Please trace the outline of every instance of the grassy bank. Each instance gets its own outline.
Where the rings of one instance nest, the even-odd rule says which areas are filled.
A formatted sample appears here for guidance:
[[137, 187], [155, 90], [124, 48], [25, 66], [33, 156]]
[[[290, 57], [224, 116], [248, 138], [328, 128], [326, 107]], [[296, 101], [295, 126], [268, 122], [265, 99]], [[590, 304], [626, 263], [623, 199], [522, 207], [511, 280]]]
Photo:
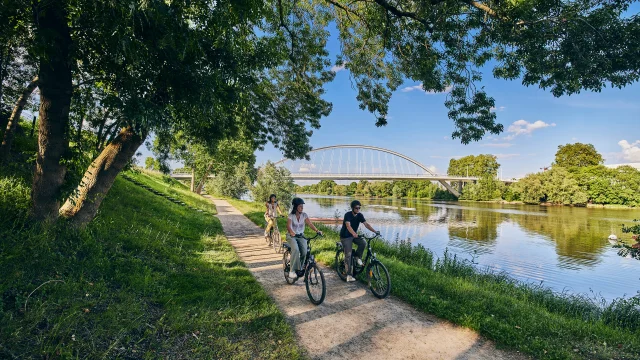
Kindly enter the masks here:
[[[438, 260], [428, 249], [400, 242], [375, 245], [375, 251], [390, 271], [392, 282], [392, 294], [404, 300], [421, 310], [477, 331], [501, 346], [518, 350], [542, 359], [637, 359], [640, 352], [640, 299], [620, 300], [605, 307], [594, 301], [580, 296], [560, 295], [545, 288], [518, 283], [505, 275], [480, 272], [468, 264], [448, 255]], [[326, 238], [313, 244], [313, 250], [319, 260], [328, 265], [333, 265], [335, 253], [335, 243], [338, 239], [337, 233], [326, 228]], [[262, 206], [233, 199], [232, 204], [259, 225], [263, 225]], [[280, 230], [285, 228], [284, 219], [281, 219]]]
[[[0, 178], [0, 274], [0, 359], [52, 358], [200, 359], [299, 358], [303, 356], [283, 315], [239, 259], [223, 235], [220, 223], [215, 217], [168, 200], [119, 177], [104, 202], [97, 218], [84, 230], [71, 230], [62, 224], [44, 227], [31, 224], [26, 218], [29, 195], [28, 180], [5, 175]], [[185, 203], [215, 213], [213, 205], [186, 190], [183, 185], [169, 182], [162, 177], [129, 172], [128, 176], [160, 192], [169, 194]]]

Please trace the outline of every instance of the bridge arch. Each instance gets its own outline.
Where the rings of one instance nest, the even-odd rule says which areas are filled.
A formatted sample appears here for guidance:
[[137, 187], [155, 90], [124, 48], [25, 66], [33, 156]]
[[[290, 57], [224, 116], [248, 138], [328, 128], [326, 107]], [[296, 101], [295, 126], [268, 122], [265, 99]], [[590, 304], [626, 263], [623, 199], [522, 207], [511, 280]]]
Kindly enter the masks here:
[[[373, 155], [376, 151], [378, 154], [378, 161], [381, 161], [379, 154], [381, 153], [393, 156], [392, 160], [395, 167], [396, 165], [395, 158], [401, 159], [406, 162], [412, 164], [418, 169], [422, 170], [426, 175], [437, 176], [434, 172], [426, 166], [419, 162], [403, 154], [384, 148], [367, 145], [334, 145], [330, 146], [320, 147], [312, 150], [307, 154], [310, 155], [326, 152], [332, 150], [352, 149], [366, 151], [370, 151], [373, 153], [367, 154], [363, 153], [361, 159], [365, 161], [370, 154], [372, 160], [369, 164], [370, 166], [373, 162]], [[315, 166], [313, 156], [311, 161], [303, 160], [293, 160], [286, 158], [284, 158], [274, 164], [282, 166], [289, 168], [285, 165], [288, 161], [292, 164], [314, 164]], [[399, 165], [404, 171], [400, 173], [410, 173], [418, 175], [415, 171], [411, 172], [406, 171], [405, 167], [401, 162]], [[329, 160], [329, 167], [331, 168], [335, 162], [332, 154]], [[389, 168], [382, 173], [388, 174], [392, 173]], [[347, 161], [347, 170], [353, 170], [349, 169], [350, 161]], [[398, 174], [397, 167], [393, 173], [397, 174]], [[339, 161], [338, 164], [339, 168], [343, 168], [342, 167]], [[289, 169], [292, 173], [296, 173], [293, 169]], [[343, 173], [339, 171], [334, 173], [340, 174]], [[356, 163], [360, 160], [356, 157]], [[347, 171], [347, 173], [352, 173], [354, 172]], [[380, 169], [379, 165], [376, 169]], [[339, 156], [342, 157], [342, 152]], [[319, 170], [322, 172], [323, 168]]]

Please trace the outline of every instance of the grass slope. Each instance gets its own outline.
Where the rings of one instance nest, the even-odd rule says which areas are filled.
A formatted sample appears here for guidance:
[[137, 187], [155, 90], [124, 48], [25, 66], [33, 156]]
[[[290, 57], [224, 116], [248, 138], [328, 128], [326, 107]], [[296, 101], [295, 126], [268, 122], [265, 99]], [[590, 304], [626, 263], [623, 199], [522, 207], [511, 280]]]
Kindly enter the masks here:
[[[104, 202], [97, 218], [84, 230], [70, 230], [62, 224], [39, 226], [30, 224], [24, 215], [28, 198], [28, 182], [6, 176], [0, 178], [0, 208], [3, 212], [0, 222], [0, 358], [16, 359], [43, 358], [211, 359], [215, 358], [234, 359], [295, 359], [303, 356], [283, 315], [239, 259], [223, 235], [220, 222], [214, 217], [171, 202], [119, 177]], [[162, 177], [129, 173], [136, 179], [161, 192], [171, 192], [186, 203], [215, 212], [211, 204], [190, 193], [180, 184], [168, 185]]]
[[[504, 275], [481, 272], [449, 255], [437, 260], [427, 248], [401, 243], [376, 243], [374, 250], [390, 272], [392, 284], [392, 294], [404, 300], [418, 309], [472, 329], [493, 340], [500, 346], [518, 350], [542, 359], [640, 359], [640, 298], [621, 299], [606, 307], [582, 297], [556, 294], [548, 289], [519, 283]], [[335, 252], [335, 242], [339, 240], [337, 233], [324, 226], [325, 239], [313, 243], [313, 250], [318, 260], [330, 266], [334, 266]], [[264, 226], [262, 205], [231, 199], [232, 204], [258, 225]], [[284, 231], [286, 224], [285, 219], [280, 219], [279, 228]]]

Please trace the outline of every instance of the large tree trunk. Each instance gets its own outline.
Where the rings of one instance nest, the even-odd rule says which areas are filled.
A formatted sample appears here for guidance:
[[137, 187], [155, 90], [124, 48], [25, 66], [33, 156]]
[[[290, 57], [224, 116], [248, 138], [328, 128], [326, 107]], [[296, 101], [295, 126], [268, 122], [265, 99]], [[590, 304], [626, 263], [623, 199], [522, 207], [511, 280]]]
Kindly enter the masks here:
[[75, 195], [67, 200], [60, 210], [60, 215], [69, 219], [76, 226], [83, 226], [90, 222], [96, 215], [102, 201], [112, 186], [116, 177], [128, 162], [135, 154], [140, 145], [143, 143], [146, 136], [141, 136], [135, 133], [131, 127], [126, 127], [121, 130], [119, 134], [101, 153], [92, 163], [89, 168], [85, 173]]
[[37, 86], [38, 82], [38, 77], [36, 76], [28, 85], [23, 92], [17, 102], [9, 118], [4, 135], [2, 143], [0, 147], [0, 162], [6, 161], [9, 155], [17, 126], [24, 108], [29, 98]]
[[72, 43], [67, 22], [67, 14], [65, 8], [65, 2], [61, 0], [54, 0], [47, 2], [41, 2], [37, 15], [37, 38], [44, 47], [44, 54], [40, 57], [39, 68], [39, 78], [40, 100], [38, 139], [38, 151], [32, 189], [32, 217], [37, 220], [52, 220], [58, 218], [60, 190], [63, 184], [66, 172], [66, 166], [61, 162], [68, 150], [69, 140], [68, 136], [69, 114], [72, 92], [72, 60], [70, 56], [70, 50]]

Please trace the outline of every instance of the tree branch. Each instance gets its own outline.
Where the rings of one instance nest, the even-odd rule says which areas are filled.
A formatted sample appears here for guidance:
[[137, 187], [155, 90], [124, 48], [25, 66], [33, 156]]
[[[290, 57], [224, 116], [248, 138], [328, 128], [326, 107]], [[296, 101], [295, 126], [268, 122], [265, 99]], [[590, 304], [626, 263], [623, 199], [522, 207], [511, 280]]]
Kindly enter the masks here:
[[390, 4], [384, 0], [374, 0], [377, 4], [383, 7], [384, 9], [398, 17], [407, 17], [412, 19], [426, 26], [428, 31], [432, 31], [433, 25], [427, 21], [419, 17], [416, 13], [403, 11]]

